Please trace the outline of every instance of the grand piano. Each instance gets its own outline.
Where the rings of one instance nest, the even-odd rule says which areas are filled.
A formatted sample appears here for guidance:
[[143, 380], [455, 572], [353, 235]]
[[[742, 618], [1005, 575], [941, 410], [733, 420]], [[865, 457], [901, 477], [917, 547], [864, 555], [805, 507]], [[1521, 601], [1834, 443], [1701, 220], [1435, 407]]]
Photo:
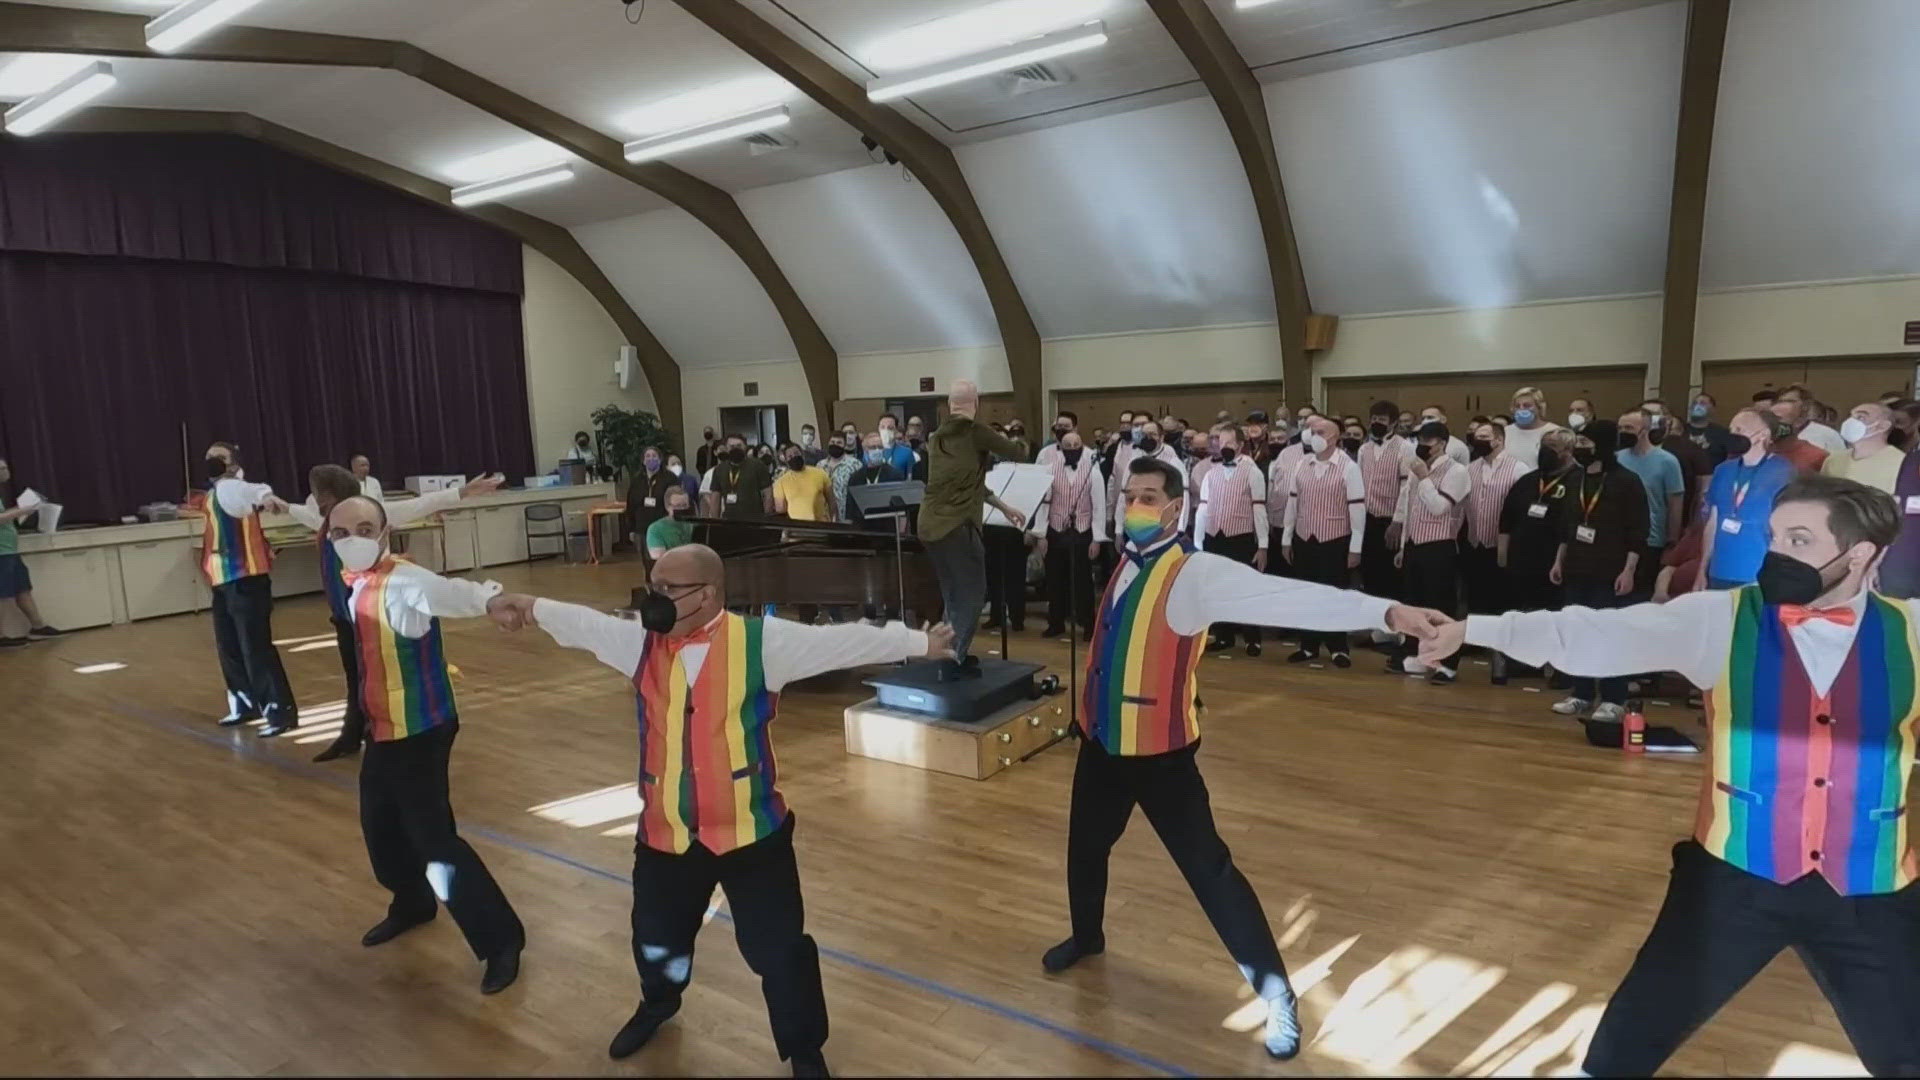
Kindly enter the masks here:
[[[758, 610], [764, 605], [835, 605], [909, 611], [917, 621], [936, 622], [943, 608], [938, 583], [922, 542], [911, 534], [900, 538], [898, 559], [893, 534], [854, 526], [773, 519], [759, 520], [688, 518], [696, 528], [695, 539], [715, 549], [726, 560], [726, 607]], [[644, 584], [633, 589], [632, 604], [636, 609], [647, 590]]]

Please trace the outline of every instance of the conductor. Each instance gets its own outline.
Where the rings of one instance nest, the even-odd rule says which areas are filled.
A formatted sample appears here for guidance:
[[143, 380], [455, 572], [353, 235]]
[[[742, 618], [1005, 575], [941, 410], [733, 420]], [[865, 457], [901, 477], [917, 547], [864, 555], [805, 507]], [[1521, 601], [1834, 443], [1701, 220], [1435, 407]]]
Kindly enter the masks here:
[[985, 481], [994, 454], [1019, 461], [1020, 446], [975, 420], [980, 398], [976, 383], [956, 379], [948, 394], [949, 415], [926, 441], [928, 477], [919, 519], [918, 530], [938, 577], [945, 613], [942, 619], [954, 629], [954, 672], [958, 675], [978, 675], [978, 660], [969, 653], [986, 592], [985, 556], [982, 539], [983, 503], [996, 507], [1016, 529], [1025, 528], [1025, 516], [989, 493]]

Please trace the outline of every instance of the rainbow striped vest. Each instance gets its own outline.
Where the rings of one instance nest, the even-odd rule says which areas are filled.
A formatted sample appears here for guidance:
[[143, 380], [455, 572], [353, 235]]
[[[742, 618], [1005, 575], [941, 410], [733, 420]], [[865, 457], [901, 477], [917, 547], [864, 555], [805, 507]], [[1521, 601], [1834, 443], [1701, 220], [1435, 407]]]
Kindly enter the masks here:
[[1166, 622], [1166, 607], [1174, 584], [1192, 549], [1179, 540], [1147, 558], [1124, 592], [1116, 596], [1117, 572], [1103, 595], [1088, 652], [1079, 721], [1084, 735], [1114, 755], [1141, 756], [1169, 753], [1184, 748], [1199, 739], [1196, 705], [1197, 667], [1203, 653], [1204, 632], [1190, 636], [1177, 635]]
[[203, 569], [211, 586], [216, 587], [247, 577], [265, 574], [271, 571], [272, 556], [257, 512], [237, 519], [223, 510], [214, 492], [209, 490], [204, 505]]
[[1908, 843], [1907, 784], [1915, 760], [1916, 680], [1920, 659], [1905, 606], [1869, 592], [1851, 651], [1826, 696], [1816, 695], [1776, 608], [1764, 604], [1756, 587], [1733, 589], [1734, 633], [1725, 668], [1714, 690], [1706, 696], [1711, 755], [1698, 810], [1695, 838], [1712, 854], [1749, 873], [1783, 884], [1817, 871], [1842, 895], [1890, 893], [1916, 879], [1916, 862]]
[[344, 568], [323, 524], [318, 539], [318, 551], [322, 587], [330, 612], [338, 620], [351, 622], [353, 618], [351, 607], [351, 588], [346, 581]]
[[357, 689], [369, 738], [379, 743], [416, 736], [439, 726], [457, 724], [457, 709], [443, 649], [439, 619], [433, 619], [427, 635], [411, 639], [395, 632], [388, 618], [387, 603], [395, 569], [404, 563], [390, 556], [358, 579], [358, 589], [351, 601], [360, 680]]
[[777, 787], [777, 765], [767, 731], [778, 704], [778, 694], [767, 690], [761, 659], [763, 620], [727, 613], [711, 628], [707, 653], [691, 683], [680, 660], [680, 651], [695, 640], [649, 634], [633, 678], [637, 693], [642, 808], [638, 839], [651, 849], [684, 854], [694, 843], [722, 855], [767, 837], [783, 825], [789, 811]]

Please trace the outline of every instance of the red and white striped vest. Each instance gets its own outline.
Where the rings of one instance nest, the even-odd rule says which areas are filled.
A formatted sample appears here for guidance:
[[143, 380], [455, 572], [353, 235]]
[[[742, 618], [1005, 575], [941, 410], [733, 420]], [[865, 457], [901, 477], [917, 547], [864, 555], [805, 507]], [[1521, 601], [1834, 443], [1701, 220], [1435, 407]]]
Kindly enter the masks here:
[[1324, 541], [1351, 537], [1345, 464], [1342, 452], [1336, 451], [1333, 457], [1325, 462], [1310, 458], [1299, 465], [1295, 475], [1298, 488], [1294, 534], [1301, 538]]
[[1095, 466], [1094, 456], [1083, 450], [1077, 467], [1069, 467], [1058, 448], [1054, 446], [1049, 464], [1052, 471], [1052, 491], [1049, 502], [1049, 527], [1056, 531], [1086, 531], [1092, 529], [1093, 511], [1091, 480]]
[[1209, 535], [1239, 536], [1251, 533], [1254, 527], [1253, 500], [1245, 470], [1258, 470], [1251, 462], [1237, 461], [1233, 466], [1219, 465], [1207, 471], [1199, 486], [1201, 497], [1207, 508]]
[[1408, 480], [1412, 488], [1409, 493], [1406, 526], [1408, 542], [1415, 545], [1454, 539], [1458, 534], [1464, 508], [1448, 500], [1445, 510], [1437, 514], [1430, 510], [1422, 497], [1421, 488], [1430, 483], [1435, 493], [1443, 490], [1441, 482], [1452, 470], [1461, 468], [1459, 464], [1446, 457], [1443, 450], [1436, 458], [1427, 479], [1423, 481]]
[[1500, 519], [1505, 499], [1511, 487], [1521, 474], [1522, 462], [1502, 455], [1478, 459], [1469, 466], [1471, 488], [1468, 498], [1467, 528], [1468, 542], [1475, 547], [1496, 547], [1500, 528]]
[[1391, 517], [1398, 500], [1403, 464], [1410, 455], [1407, 442], [1396, 435], [1377, 443], [1370, 440], [1362, 445], [1358, 458], [1366, 494], [1366, 513], [1374, 517]]
[[1298, 443], [1291, 443], [1278, 453], [1268, 464], [1268, 515], [1273, 527], [1277, 528], [1282, 521], [1294, 472], [1306, 456], [1304, 447]]

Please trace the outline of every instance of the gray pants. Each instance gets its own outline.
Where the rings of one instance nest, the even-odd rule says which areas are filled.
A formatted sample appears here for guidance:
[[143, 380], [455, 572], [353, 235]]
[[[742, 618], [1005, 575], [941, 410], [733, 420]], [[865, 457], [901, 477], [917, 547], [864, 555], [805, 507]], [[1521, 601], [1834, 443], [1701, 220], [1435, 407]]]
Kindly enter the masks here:
[[968, 655], [985, 600], [986, 582], [985, 557], [980, 527], [968, 522], [945, 536], [925, 544], [939, 583], [944, 607], [943, 619], [952, 626], [955, 634], [954, 648], [956, 660], [964, 660]]

